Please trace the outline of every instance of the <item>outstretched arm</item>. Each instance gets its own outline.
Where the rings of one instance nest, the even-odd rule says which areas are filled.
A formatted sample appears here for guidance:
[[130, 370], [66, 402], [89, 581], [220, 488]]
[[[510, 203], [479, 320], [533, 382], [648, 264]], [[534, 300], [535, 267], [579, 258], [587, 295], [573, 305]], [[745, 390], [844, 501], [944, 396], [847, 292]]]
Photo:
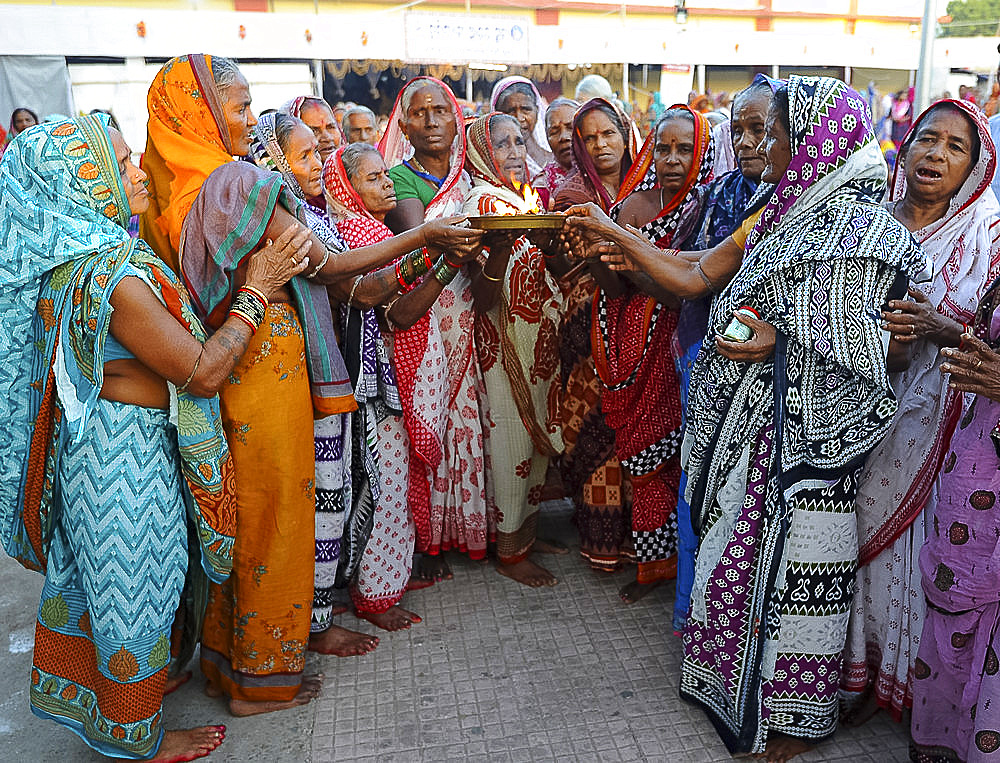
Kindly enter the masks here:
[[577, 255], [588, 259], [597, 257], [612, 271], [640, 271], [666, 293], [680, 299], [696, 299], [721, 290], [737, 272], [742, 262], [743, 249], [731, 236], [712, 249], [696, 253], [686, 253], [682, 256], [664, 256], [664, 252], [642, 237], [615, 224], [595, 205], [589, 204], [569, 208], [566, 233]]

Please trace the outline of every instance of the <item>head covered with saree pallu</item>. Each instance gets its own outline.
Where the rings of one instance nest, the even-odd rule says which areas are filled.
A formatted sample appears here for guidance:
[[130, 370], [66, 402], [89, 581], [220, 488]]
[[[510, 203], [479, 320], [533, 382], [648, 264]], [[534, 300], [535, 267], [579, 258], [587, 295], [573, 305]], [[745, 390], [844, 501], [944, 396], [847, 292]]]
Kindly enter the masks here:
[[594, 98], [580, 107], [573, 119], [573, 152], [575, 167], [555, 192], [553, 200], [553, 208], [559, 210], [565, 209], [572, 205], [596, 202], [604, 211], [609, 211], [614, 204], [625, 197], [620, 190], [613, 199], [602, 183], [592, 159], [586, 149], [580, 129], [583, 118], [593, 110], [600, 109], [606, 113], [620, 133], [625, 147], [621, 162], [621, 177], [623, 181], [638, 152], [635, 135], [630, 118], [608, 100], [601, 98]]
[[[217, 328], [225, 321], [234, 295], [233, 274], [261, 243], [268, 224], [279, 204], [308, 227], [302, 204], [289, 189], [280, 174], [264, 170], [249, 162], [240, 161], [227, 163], [215, 170], [204, 183], [185, 221], [181, 239], [180, 261], [181, 273], [196, 308], [210, 327]], [[348, 374], [338, 348], [331, 309], [325, 287], [301, 276], [295, 276], [287, 283], [304, 333], [313, 408], [317, 417], [353, 411], [356, 406]]]
[[[670, 516], [676, 504], [680, 470], [677, 458], [681, 439], [681, 403], [671, 350], [678, 314], [634, 288], [627, 288], [622, 297], [610, 298], [600, 289], [594, 301], [591, 339], [597, 372], [604, 387], [601, 405], [607, 424], [616, 430], [616, 453], [631, 475], [633, 491], [633, 535], [639, 563], [639, 581], [649, 583], [671, 573], [666, 561], [676, 548]], [[647, 138], [634, 163], [624, 177], [619, 195], [624, 200], [634, 192], [663, 194], [655, 171], [654, 152], [660, 128], [674, 120], [689, 122], [693, 128], [693, 158], [682, 186], [670, 196], [655, 218], [641, 226], [640, 232], [658, 247], [667, 248], [684, 240], [695, 228], [703, 195], [713, 176], [715, 146], [710, 124], [704, 116], [684, 105], [675, 105], [666, 111]], [[610, 211], [613, 218], [618, 219], [622, 201]]]
[[[857, 561], [855, 505], [858, 474], [872, 448], [886, 435], [897, 405], [888, 377], [880, 313], [887, 300], [904, 296], [909, 279], [921, 279], [925, 259], [909, 232], [878, 203], [885, 189], [886, 169], [863, 97], [835, 78], [792, 76], [771, 104], [780, 116], [787, 102], [791, 160], [748, 238], [742, 267], [713, 305], [707, 336], [693, 372], [683, 453], [689, 477], [686, 495], [700, 539], [681, 679], [682, 696], [703, 706], [731, 752], [762, 752], [773, 733], [814, 741], [830, 735], [837, 726], [839, 677]], [[777, 332], [773, 358], [751, 363], [726, 359], [713, 342], [740, 306], [752, 307]], [[827, 678], [810, 683], [799, 678], [805, 669]], [[795, 713], [774, 712], [794, 704]]]
[[[897, 721], [914, 702], [913, 672], [918, 649], [923, 650], [921, 632], [926, 616], [923, 593], [911, 574], [919, 551], [935, 544], [935, 534], [924, 521], [928, 511], [949, 507], [959, 514], [966, 503], [939, 492], [939, 480], [949, 452], [959, 452], [964, 465], [969, 454], [954, 443], [969, 433], [957, 428], [967, 397], [949, 388], [950, 375], [941, 373], [941, 348], [932, 337], [919, 337], [910, 344], [910, 365], [890, 378], [900, 403], [888, 434], [870, 454], [861, 476], [856, 504], [860, 566], [847, 646], [845, 650], [841, 700], [845, 712], [851, 712], [872, 695]], [[941, 134], [917, 135], [921, 129], [944, 126], [939, 122], [930, 126], [934, 114], [955, 116], [968, 126], [970, 140], [966, 156], [953, 155], [947, 162], [955, 173], [965, 158], [970, 174], [954, 193], [941, 217], [913, 234], [928, 256], [933, 279], [913, 287], [928, 297], [930, 308], [960, 324], [972, 324], [982, 297], [1000, 273], [1000, 209], [989, 183], [996, 166], [996, 151], [984, 115], [968, 102], [947, 100], [932, 105], [916, 119], [902, 145], [886, 205], [892, 212], [907, 195], [907, 169], [912, 176], [918, 160], [944, 170], [941, 163], [934, 164], [925, 142], [941, 140]], [[955, 479], [954, 469], [948, 469], [947, 481]], [[932, 491], [940, 497], [932, 502]]]
[[400, 164], [407, 164], [414, 156], [413, 147], [399, 125], [400, 120], [404, 120], [409, 97], [423, 87], [429, 85], [439, 87], [451, 106], [456, 128], [456, 135], [451, 150], [449, 171], [432, 199], [425, 208], [425, 219], [433, 219], [458, 214], [468, 190], [468, 179], [465, 173], [466, 144], [465, 125], [461, 108], [450, 88], [438, 79], [422, 75], [408, 81], [397, 97], [384, 134], [378, 145], [378, 149], [385, 159], [386, 165], [390, 169]]
[[140, 235], [174, 271], [178, 272], [178, 252], [183, 222], [203, 182], [214, 169], [233, 160], [231, 140], [223, 109], [223, 101], [215, 83], [212, 67], [212, 55], [191, 54], [170, 59], [156, 74], [147, 94], [148, 119], [146, 148], [142, 158], [142, 168], [148, 175], [150, 207], [141, 217]]
[[[497, 279], [498, 295], [492, 308], [474, 313], [475, 346], [489, 407], [489, 424], [483, 444], [491, 467], [493, 495], [497, 508], [497, 556], [503, 564], [514, 564], [527, 558], [535, 541], [541, 491], [550, 458], [564, 450], [559, 422], [558, 332], [561, 292], [547, 269], [543, 251], [526, 235], [493, 244], [508, 248], [504, 273]], [[510, 214], [528, 212], [530, 205], [516, 193], [517, 179], [506, 175], [493, 150], [496, 138], [514, 139], [524, 151], [520, 126], [513, 117], [497, 112], [477, 118], [468, 126], [468, 166], [475, 184], [463, 211], [470, 215]], [[521, 179], [527, 179], [527, 162], [522, 158]], [[485, 251], [479, 261], [485, 268]], [[496, 258], [505, 252], [493, 250]]]
[[[257, 123], [254, 127], [249, 156], [259, 168], [279, 173], [286, 186], [303, 205], [302, 213], [307, 225], [328, 248], [334, 251], [344, 251], [346, 247], [341, 238], [331, 226], [327, 218], [306, 204], [306, 196], [294, 174], [278, 141], [276, 129], [277, 113], [270, 113], [259, 117]], [[286, 115], [301, 123], [297, 116]]]
[[[502, 111], [497, 105], [506, 97], [507, 91], [513, 86], [519, 85], [530, 89], [537, 113], [536, 122], [531, 134], [526, 137], [526, 143], [529, 139], [534, 145], [529, 145], [527, 161], [529, 172], [529, 181], [531, 176], [541, 171], [543, 166], [553, 158], [548, 142], [545, 121], [545, 112], [548, 104], [541, 95], [533, 82], [526, 77], [514, 75], [505, 77], [498, 81], [494, 86], [491, 94], [490, 107], [492, 112]], [[541, 162], [537, 161], [536, 156], [543, 156], [546, 160]]]
[[[427, 311], [410, 329], [398, 329], [393, 332], [393, 355], [395, 366], [395, 377], [401, 406], [409, 438], [409, 454], [411, 463], [424, 462], [432, 471], [440, 464], [443, 454], [444, 418], [429, 411], [443, 411], [447, 404], [447, 392], [444, 374], [444, 358], [439, 354], [427, 353], [431, 332], [436, 330]], [[384, 223], [376, 219], [366, 207], [350, 180], [343, 162], [343, 155], [348, 146], [341, 146], [330, 156], [324, 166], [323, 177], [328, 209], [337, 219], [336, 228], [349, 248], [356, 248], [379, 243], [392, 237], [393, 233]], [[427, 501], [412, 499], [410, 505], [419, 547], [426, 548], [430, 538], [430, 516]]]
[[[130, 213], [104, 114], [50, 123], [30, 131], [11, 144], [0, 165], [0, 240], [7, 242], [0, 267], [0, 344], [5, 360], [0, 375], [2, 393], [0, 461], [0, 536], [8, 552], [28, 568], [44, 570], [54, 517], [51, 472], [61, 439], [80, 437], [103, 385], [103, 353], [111, 319], [110, 296], [130, 265], [138, 270], [171, 314], [201, 342], [206, 334], [189, 307], [187, 294], [173, 273], [142, 242], [131, 238], [126, 230]], [[202, 398], [177, 390], [176, 400], [181, 422], [177, 433], [182, 469], [198, 529], [203, 571], [214, 581], [223, 581], [230, 573], [235, 517], [231, 459], [221, 428], [218, 398]]]
[[[962, 395], [946, 389], [947, 377], [939, 372], [939, 347], [929, 340], [915, 344], [909, 367], [892, 383], [902, 403], [891, 433], [873, 452], [861, 486], [858, 510], [861, 564], [867, 563], [896, 539], [923, 510], [962, 410]], [[916, 119], [902, 144], [887, 203], [892, 208], [906, 195], [906, 153], [925, 119], [937, 110], [956, 110], [968, 120], [980, 146], [978, 157], [972, 156], [972, 173], [951, 200], [944, 216], [913, 234], [929, 258], [933, 279], [918, 286], [937, 311], [963, 324], [971, 324], [981, 297], [1000, 274], [1000, 207], [990, 185], [997, 163], [996, 151], [986, 119], [976, 107], [963, 100], [946, 100], [933, 104]], [[869, 493], [878, 500], [874, 504], [861, 500]]]

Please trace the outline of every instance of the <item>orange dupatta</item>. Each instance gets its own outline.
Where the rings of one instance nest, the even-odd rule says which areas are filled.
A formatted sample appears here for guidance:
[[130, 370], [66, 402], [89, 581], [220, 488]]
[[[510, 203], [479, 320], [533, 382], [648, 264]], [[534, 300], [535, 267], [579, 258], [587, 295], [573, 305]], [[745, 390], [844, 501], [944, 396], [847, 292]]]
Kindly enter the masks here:
[[233, 159], [229, 133], [224, 116], [222, 101], [216, 88], [211, 66], [212, 57], [204, 54], [190, 54], [171, 59], [156, 74], [147, 95], [148, 113], [147, 142], [141, 165], [149, 177], [150, 205], [140, 220], [140, 235], [175, 272], [179, 272], [178, 251], [183, 223], [204, 181], [212, 171]]

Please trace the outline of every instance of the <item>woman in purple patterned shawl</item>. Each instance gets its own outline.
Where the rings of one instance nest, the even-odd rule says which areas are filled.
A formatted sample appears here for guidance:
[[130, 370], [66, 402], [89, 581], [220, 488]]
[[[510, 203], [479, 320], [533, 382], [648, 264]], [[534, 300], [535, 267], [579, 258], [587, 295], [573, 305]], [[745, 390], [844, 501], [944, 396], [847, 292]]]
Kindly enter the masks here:
[[[767, 115], [763, 183], [776, 183], [739, 230], [695, 262], [665, 256], [628, 232], [571, 218], [569, 228], [600, 233], [625, 251], [626, 267], [639, 267], [666, 289], [684, 298], [699, 296], [733, 278], [714, 301], [708, 336], [694, 369], [682, 457], [690, 477], [686, 495], [700, 539], [682, 667], [681, 696], [703, 707], [731, 753], [750, 752], [781, 763], [835, 732], [838, 716], [838, 685], [857, 560], [857, 530], [854, 507], [859, 472], [868, 454], [887, 432], [897, 405], [887, 374], [888, 335], [880, 326], [881, 307], [891, 298], [903, 295], [909, 278], [923, 277], [924, 258], [909, 232], [878, 203], [886, 187], [886, 170], [863, 98], [837, 79], [793, 76], [775, 95]], [[751, 306], [763, 320], [752, 322], [757, 334], [745, 343], [727, 342], [720, 336], [738, 307]], [[577, 210], [599, 219], [592, 208]]]

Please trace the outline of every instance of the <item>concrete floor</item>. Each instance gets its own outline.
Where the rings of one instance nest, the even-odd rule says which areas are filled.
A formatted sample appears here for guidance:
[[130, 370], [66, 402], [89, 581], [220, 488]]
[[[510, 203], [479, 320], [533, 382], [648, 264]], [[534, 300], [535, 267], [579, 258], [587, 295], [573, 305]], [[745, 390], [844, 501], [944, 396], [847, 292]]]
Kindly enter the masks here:
[[[496, 574], [490, 565], [453, 557], [455, 579], [408, 595], [403, 604], [423, 616], [425, 622], [401, 633], [380, 633], [381, 644], [370, 656], [342, 659], [311, 655], [309, 668], [327, 673], [323, 695], [305, 708], [246, 719], [230, 718], [222, 702], [204, 697], [199, 676], [165, 700], [167, 728], [219, 723], [229, 726], [225, 743], [206, 760], [295, 762], [378, 761], [714, 761], [732, 761], [702, 712], [678, 699], [680, 641], [669, 630], [674, 585], [663, 586], [635, 605], [625, 607], [616, 594], [629, 572], [612, 576], [590, 572], [575, 552], [542, 560], [561, 580], [556, 588], [532, 591]], [[7, 689], [0, 700], [0, 760], [24, 763], [75, 763], [102, 759], [71, 734], [30, 714], [27, 697], [28, 674], [41, 578], [0, 553], [0, 636], [7, 634], [7, 649], [0, 649], [0, 680]], [[847, 729], [798, 760], [888, 763], [908, 760], [906, 731], [881, 713], [860, 729]], [[576, 537], [564, 510], [543, 515], [543, 534], [574, 545]], [[345, 614], [337, 619], [343, 625], [372, 633], [374, 627]]]

